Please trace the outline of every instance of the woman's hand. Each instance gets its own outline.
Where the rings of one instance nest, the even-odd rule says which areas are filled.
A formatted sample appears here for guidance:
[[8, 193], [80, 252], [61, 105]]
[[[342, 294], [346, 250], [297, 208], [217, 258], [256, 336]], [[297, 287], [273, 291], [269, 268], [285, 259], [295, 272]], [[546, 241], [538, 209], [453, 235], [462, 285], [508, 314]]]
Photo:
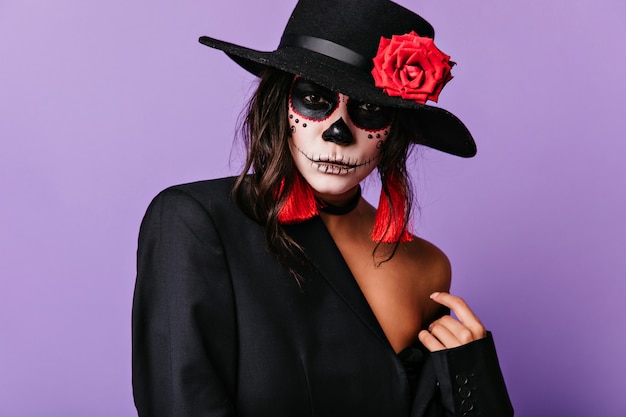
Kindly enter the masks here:
[[445, 292], [435, 292], [429, 297], [434, 301], [447, 307], [455, 314], [458, 320], [447, 314], [431, 323], [428, 330], [422, 330], [418, 335], [420, 342], [431, 352], [460, 346], [485, 337], [487, 332], [482, 324], [462, 298], [450, 294]]

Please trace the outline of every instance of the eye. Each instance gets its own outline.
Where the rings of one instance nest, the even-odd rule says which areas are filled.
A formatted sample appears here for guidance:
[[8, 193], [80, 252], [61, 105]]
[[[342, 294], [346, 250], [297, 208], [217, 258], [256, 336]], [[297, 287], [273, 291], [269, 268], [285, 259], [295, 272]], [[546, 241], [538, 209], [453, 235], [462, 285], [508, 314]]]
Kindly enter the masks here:
[[359, 109], [366, 112], [378, 112], [382, 110], [382, 107], [374, 104], [368, 103], [362, 103], [359, 105]]
[[305, 118], [316, 121], [325, 119], [335, 110], [338, 105], [338, 94], [331, 91], [310, 81], [301, 78], [297, 78], [292, 85], [290, 104], [294, 112]]
[[380, 130], [390, 125], [393, 118], [393, 113], [391, 109], [374, 104], [350, 99], [348, 102], [348, 113], [353, 123], [359, 127], [368, 130]]
[[330, 106], [331, 104], [328, 100], [323, 97], [319, 95], [311, 94], [304, 96], [303, 99], [304, 104], [315, 107]]

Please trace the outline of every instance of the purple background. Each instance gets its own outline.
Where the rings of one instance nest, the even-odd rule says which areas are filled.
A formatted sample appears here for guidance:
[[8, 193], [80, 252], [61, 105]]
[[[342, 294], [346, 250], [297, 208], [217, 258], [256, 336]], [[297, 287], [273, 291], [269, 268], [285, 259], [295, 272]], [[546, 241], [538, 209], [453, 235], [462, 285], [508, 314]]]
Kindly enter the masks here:
[[[0, 417], [134, 416], [130, 380], [130, 318], [137, 230], [145, 208], [157, 191], [171, 184], [234, 174], [239, 169], [238, 148], [231, 149], [235, 121], [253, 80], [222, 54], [196, 43], [197, 37], [205, 34], [265, 50], [274, 50], [294, 0], [168, 1], [3, 0], [0, 9]], [[426, 150], [417, 152], [414, 171], [422, 214], [416, 219], [417, 232], [446, 250], [454, 265], [454, 291], [466, 298], [493, 332], [517, 416], [626, 417], [626, 302], [626, 202], [624, 152], [626, 33], [624, 0], [427, 1], [403, 2], [423, 15], [437, 28], [437, 45], [459, 62], [439, 104], [464, 119], [479, 143], [479, 156], [469, 161]], [[366, 194], [376, 199], [375, 183]]]

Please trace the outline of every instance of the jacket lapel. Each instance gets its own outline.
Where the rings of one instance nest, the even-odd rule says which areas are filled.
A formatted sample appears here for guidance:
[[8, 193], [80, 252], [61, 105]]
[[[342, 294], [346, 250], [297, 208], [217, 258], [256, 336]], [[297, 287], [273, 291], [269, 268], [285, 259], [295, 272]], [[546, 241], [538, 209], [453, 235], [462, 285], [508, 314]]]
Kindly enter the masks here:
[[[285, 230], [304, 250], [316, 271], [315, 275], [320, 275], [370, 330], [376, 338], [393, 352], [392, 348], [382, 329], [336, 245], [319, 216], [305, 222], [295, 225], [285, 226]], [[438, 415], [436, 404], [432, 405], [432, 400], [436, 393], [436, 378], [428, 352], [424, 358], [425, 362], [421, 369], [416, 391], [413, 396], [411, 417], [429, 417], [433, 415]], [[394, 358], [400, 363], [398, 357], [393, 353]], [[304, 273], [304, 277], [311, 274]]]
[[391, 349], [390, 345], [382, 329], [336, 245], [319, 216], [297, 225], [287, 226], [285, 229], [294, 240], [301, 246], [316, 270], [380, 341]]

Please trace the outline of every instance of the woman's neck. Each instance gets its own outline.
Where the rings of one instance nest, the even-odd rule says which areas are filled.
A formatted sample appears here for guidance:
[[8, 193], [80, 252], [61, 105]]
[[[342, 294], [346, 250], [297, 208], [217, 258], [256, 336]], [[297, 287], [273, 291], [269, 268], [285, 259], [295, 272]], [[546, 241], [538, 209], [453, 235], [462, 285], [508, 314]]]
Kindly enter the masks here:
[[320, 212], [322, 212], [334, 215], [344, 215], [354, 210], [357, 206], [361, 197], [361, 190], [360, 185], [358, 185], [347, 192], [340, 195], [331, 195], [329, 199], [316, 194], [316, 198]]

